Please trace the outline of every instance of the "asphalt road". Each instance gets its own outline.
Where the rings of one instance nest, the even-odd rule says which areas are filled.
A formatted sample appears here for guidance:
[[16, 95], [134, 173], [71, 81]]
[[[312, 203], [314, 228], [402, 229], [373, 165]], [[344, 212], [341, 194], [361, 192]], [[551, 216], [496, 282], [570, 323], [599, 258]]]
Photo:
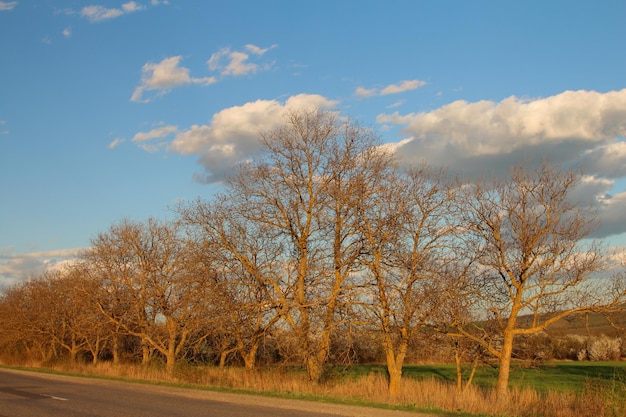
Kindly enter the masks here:
[[336, 416], [383, 417], [427, 417], [422, 414], [292, 400], [176, 388], [162, 386], [43, 374], [5, 369], [0, 369], [0, 417], [177, 417], [313, 417]]

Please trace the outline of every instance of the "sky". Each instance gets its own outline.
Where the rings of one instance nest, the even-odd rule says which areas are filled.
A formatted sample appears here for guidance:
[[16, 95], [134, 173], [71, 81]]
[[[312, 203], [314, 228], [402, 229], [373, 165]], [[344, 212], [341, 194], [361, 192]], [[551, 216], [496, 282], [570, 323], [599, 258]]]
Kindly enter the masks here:
[[48, 268], [68, 263], [98, 235], [123, 219], [170, 218], [178, 202], [213, 196], [236, 164], [253, 156], [259, 149], [259, 133], [279, 126], [285, 110], [316, 107], [339, 112], [376, 132], [405, 165], [427, 161], [430, 165], [462, 170], [465, 175], [505, 175], [513, 163], [538, 164], [546, 160], [569, 167], [581, 166], [585, 174], [579, 194], [584, 201], [597, 203], [602, 224], [593, 236], [604, 239], [613, 248], [626, 248], [626, 2], [621, 0], [481, 1], [370, 1], [301, 1], [89, 0], [2, 0], [0, 8], [0, 285], [10, 285]]

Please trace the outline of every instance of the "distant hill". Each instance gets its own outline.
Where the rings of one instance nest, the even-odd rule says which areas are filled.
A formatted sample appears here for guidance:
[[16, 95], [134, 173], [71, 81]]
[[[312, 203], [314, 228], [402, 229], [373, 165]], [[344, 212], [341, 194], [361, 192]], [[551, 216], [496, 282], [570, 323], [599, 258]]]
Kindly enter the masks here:
[[[623, 337], [626, 333], [626, 311], [622, 311], [621, 313], [612, 315], [612, 320], [620, 328], [613, 327], [604, 315], [596, 313], [572, 316], [561, 320], [552, 325], [546, 332], [550, 335], [557, 336], [562, 336], [570, 334], [595, 336], [604, 335], [612, 337]], [[518, 320], [518, 324], [523, 327], [532, 320], [532, 316], [527, 315], [525, 316], [520, 316]]]

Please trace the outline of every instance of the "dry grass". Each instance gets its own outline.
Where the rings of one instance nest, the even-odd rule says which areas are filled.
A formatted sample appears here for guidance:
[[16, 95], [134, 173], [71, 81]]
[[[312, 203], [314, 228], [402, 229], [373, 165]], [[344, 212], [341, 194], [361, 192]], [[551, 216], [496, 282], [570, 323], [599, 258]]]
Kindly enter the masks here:
[[416, 410], [440, 410], [494, 416], [547, 417], [609, 417], [626, 415], [626, 402], [623, 382], [612, 389], [592, 386], [581, 394], [550, 392], [543, 395], [532, 389], [511, 389], [509, 401], [497, 402], [492, 391], [472, 387], [458, 394], [452, 384], [436, 380], [426, 380], [420, 381], [408, 378], [403, 379], [398, 396], [392, 399], [387, 395], [387, 381], [385, 376], [373, 373], [356, 379], [332, 378], [320, 384], [308, 382], [305, 373], [289, 368], [271, 368], [250, 372], [240, 368], [225, 368], [186, 366], [179, 367], [173, 375], [168, 376], [162, 367], [146, 367], [130, 365], [115, 366], [110, 363], [103, 363], [96, 365], [76, 365], [58, 364], [50, 367], [58, 371], [136, 380], [185, 384], [225, 389], [242, 390], [276, 395], [363, 404], [393, 406]]

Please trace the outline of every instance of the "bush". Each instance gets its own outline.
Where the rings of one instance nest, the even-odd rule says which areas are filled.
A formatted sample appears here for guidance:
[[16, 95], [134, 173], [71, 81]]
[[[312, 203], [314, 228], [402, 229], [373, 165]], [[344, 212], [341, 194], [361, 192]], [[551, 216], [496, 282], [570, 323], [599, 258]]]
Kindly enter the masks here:
[[588, 343], [588, 348], [587, 348], [589, 360], [594, 361], [609, 361], [618, 360], [621, 355], [621, 346], [622, 342], [620, 338], [611, 338], [603, 335], [599, 337], [590, 339]]

